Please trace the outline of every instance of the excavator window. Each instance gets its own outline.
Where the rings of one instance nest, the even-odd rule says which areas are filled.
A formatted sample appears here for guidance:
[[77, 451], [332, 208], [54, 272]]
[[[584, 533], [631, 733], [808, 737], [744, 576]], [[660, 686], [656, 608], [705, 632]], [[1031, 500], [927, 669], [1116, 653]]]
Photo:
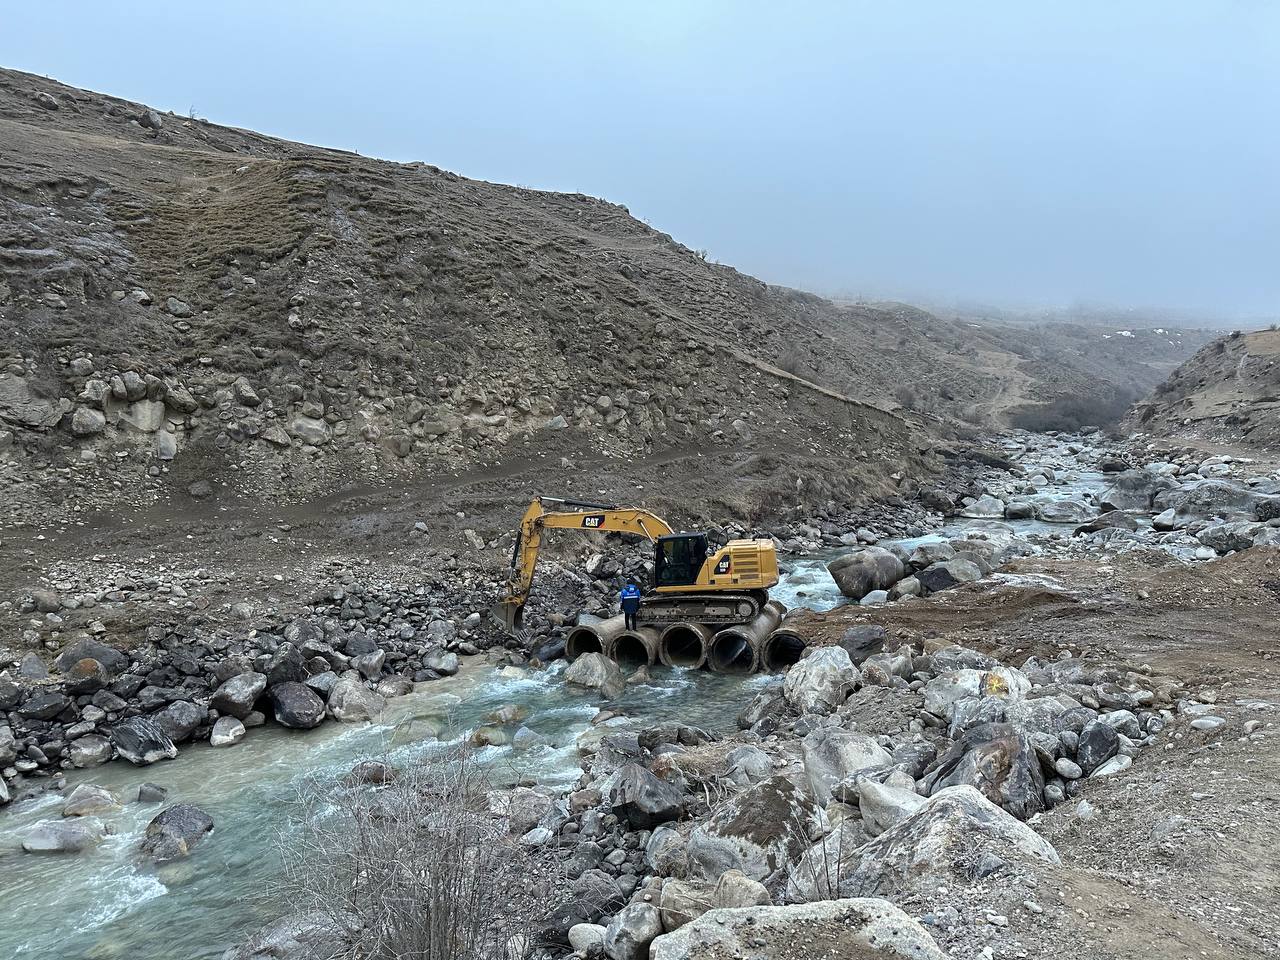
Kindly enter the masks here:
[[705, 534], [675, 534], [658, 538], [656, 543], [654, 580], [657, 587], [696, 584], [707, 554], [707, 540]]

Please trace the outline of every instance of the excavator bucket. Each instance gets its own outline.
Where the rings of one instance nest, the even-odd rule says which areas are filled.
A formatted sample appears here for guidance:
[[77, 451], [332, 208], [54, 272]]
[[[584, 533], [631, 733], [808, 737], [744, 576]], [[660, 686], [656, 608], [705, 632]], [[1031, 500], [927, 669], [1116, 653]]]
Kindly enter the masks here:
[[518, 635], [521, 629], [524, 605], [513, 600], [503, 600], [493, 605], [489, 611], [491, 617], [501, 625], [509, 635]]

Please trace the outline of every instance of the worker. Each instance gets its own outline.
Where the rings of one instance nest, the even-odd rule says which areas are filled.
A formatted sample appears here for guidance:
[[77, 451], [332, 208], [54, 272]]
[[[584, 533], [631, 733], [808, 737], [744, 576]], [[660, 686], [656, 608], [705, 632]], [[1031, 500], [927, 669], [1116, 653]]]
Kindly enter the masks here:
[[625, 618], [625, 629], [630, 630], [635, 630], [637, 625], [636, 620], [640, 605], [641, 593], [639, 587], [632, 581], [628, 581], [620, 593], [621, 605]]

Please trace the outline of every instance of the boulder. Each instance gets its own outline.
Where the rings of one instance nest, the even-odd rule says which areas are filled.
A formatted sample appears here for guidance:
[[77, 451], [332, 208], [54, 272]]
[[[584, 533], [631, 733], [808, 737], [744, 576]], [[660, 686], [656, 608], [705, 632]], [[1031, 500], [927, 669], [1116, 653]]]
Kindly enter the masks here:
[[881, 651], [887, 638], [887, 631], [880, 625], [861, 624], [852, 626], [845, 630], [838, 645], [847, 652], [852, 662], [856, 667], [869, 657]]
[[603, 940], [604, 954], [611, 960], [648, 960], [650, 943], [663, 932], [661, 918], [657, 908], [648, 903], [636, 902], [624, 907], [612, 920], [607, 927]]
[[864, 777], [857, 782], [859, 808], [864, 831], [870, 836], [876, 836], [915, 813], [926, 801], [912, 790], [880, 784]]
[[598, 691], [606, 699], [615, 699], [623, 694], [625, 687], [624, 678], [617, 664], [600, 653], [593, 652], [581, 655], [569, 665], [564, 674], [565, 680], [570, 683]]
[[1171, 508], [1180, 516], [1212, 517], [1217, 516], [1253, 519], [1256, 515], [1256, 503], [1260, 495], [1244, 485], [1231, 481], [1216, 479], [1208, 479], [1163, 491], [1154, 497], [1153, 509], [1161, 511]]
[[826, 568], [843, 595], [858, 601], [873, 590], [886, 590], [905, 575], [905, 569], [902, 561], [891, 550], [874, 546], [835, 559]]
[[62, 813], [63, 817], [76, 817], [99, 814], [119, 809], [121, 805], [121, 797], [104, 787], [92, 784], [83, 783], [76, 786], [64, 803]]
[[934, 593], [979, 580], [983, 574], [977, 563], [959, 556], [949, 560], [939, 561], [916, 573], [915, 578], [925, 593]]
[[224, 953], [221, 960], [332, 960], [349, 946], [349, 932], [328, 913], [316, 912], [289, 914], [262, 927], [245, 943]]
[[811, 792], [819, 804], [826, 804], [838, 784], [851, 778], [886, 769], [893, 764], [892, 756], [869, 735], [834, 726], [813, 729], [804, 739], [802, 745], [804, 769]]
[[207, 709], [185, 700], [177, 700], [170, 703], [165, 707], [151, 716], [174, 744], [180, 744], [190, 740], [196, 730], [207, 718]]
[[1016, 733], [1009, 725], [1001, 723], [985, 723], [970, 730], [939, 758], [935, 769], [925, 779], [930, 795], [956, 785], [967, 785], [978, 789], [988, 800], [999, 805], [1022, 821], [1044, 809], [1044, 779], [1039, 758], [1027, 739]]
[[70, 693], [77, 696], [94, 694], [108, 685], [111, 679], [110, 673], [100, 661], [86, 657], [75, 662], [66, 672], [65, 689]]
[[908, 562], [910, 567], [917, 570], [925, 568], [937, 562], [949, 560], [955, 557], [956, 551], [950, 544], [944, 541], [931, 541], [920, 544], [910, 553]]
[[309, 729], [318, 726], [324, 719], [326, 707], [324, 701], [312, 690], [301, 682], [286, 682], [271, 687], [268, 692], [271, 700], [275, 719], [284, 726], [297, 729]]
[[373, 719], [381, 714], [386, 704], [385, 699], [356, 680], [349, 678], [342, 678], [335, 683], [329, 694], [327, 709], [330, 716], [341, 722], [352, 722]]
[[1101, 505], [1104, 510], [1131, 510], [1144, 512], [1152, 510], [1156, 496], [1164, 491], [1177, 488], [1177, 482], [1171, 478], [1144, 468], [1126, 470], [1115, 477], [1110, 488], [1102, 495]]
[[210, 743], [214, 747], [222, 747], [234, 745], [240, 742], [246, 734], [246, 728], [240, 719], [230, 716], [222, 716], [215, 723], [211, 732]]
[[1005, 503], [998, 498], [988, 495], [984, 495], [971, 503], [963, 506], [959, 513], [961, 517], [977, 519], [999, 519], [1005, 516]]
[[1086, 776], [1116, 755], [1119, 748], [1119, 734], [1115, 728], [1101, 719], [1093, 719], [1086, 723], [1079, 733], [1076, 750], [1076, 762]]
[[578, 923], [568, 929], [568, 941], [571, 948], [577, 953], [583, 955], [598, 954], [603, 952], [603, 944], [606, 927], [592, 923]]
[[105, 737], [95, 734], [89, 734], [72, 741], [69, 747], [69, 758], [73, 766], [79, 768], [86, 768], [99, 765], [110, 760], [113, 750], [111, 742]]
[[678, 788], [656, 777], [650, 770], [636, 763], [631, 763], [619, 768], [609, 779], [604, 795], [614, 814], [631, 825], [632, 829], [649, 829], [678, 818], [684, 810], [684, 795]]
[[146, 829], [141, 845], [142, 852], [156, 863], [163, 863], [186, 856], [190, 851], [214, 826], [212, 818], [202, 809], [192, 804], [180, 803], [166, 809], [151, 820]]
[[34, 695], [27, 699], [18, 710], [19, 715], [27, 719], [42, 720], [52, 720], [60, 714], [74, 707], [73, 701], [65, 695], [59, 692], [49, 692]]
[[1089, 504], [1076, 500], [1049, 500], [1037, 504], [1037, 515], [1042, 522], [1064, 524], [1081, 524], [1090, 521], [1095, 515], [1095, 511]]
[[754, 906], [711, 910], [689, 923], [652, 941], [648, 960], [719, 960], [738, 956], [755, 960], [794, 960], [799, 957], [866, 958], [884, 957], [889, 960], [947, 960], [947, 956], [922, 926], [890, 902], [874, 898], [849, 898], [822, 902], [779, 906]]
[[92, 659], [98, 661], [108, 672], [113, 677], [125, 671], [129, 664], [129, 658], [113, 647], [89, 638], [82, 638], [66, 646], [55, 660], [55, 666], [64, 673], [69, 671], [74, 664], [83, 659]]
[[970, 880], [965, 870], [981, 853], [991, 852], [1007, 862], [1060, 863], [1056, 850], [1030, 827], [1014, 818], [969, 786], [953, 786], [935, 793], [914, 813], [860, 846], [839, 850], [836, 860], [830, 847], [819, 844], [807, 851], [790, 869], [786, 897], [794, 903], [837, 896], [910, 896], [913, 892]]
[[118, 754], [136, 765], [148, 765], [163, 759], [171, 759], [177, 756], [178, 749], [162, 727], [153, 719], [146, 717], [135, 717], [122, 721], [110, 729], [110, 737]]
[[840, 706], [855, 688], [860, 678], [859, 670], [852, 662], [847, 651], [840, 647], [824, 647], [814, 649], [790, 668], [786, 676], [783, 689], [786, 700], [804, 713], [830, 714]]
[[210, 706], [221, 714], [232, 716], [242, 720], [252, 711], [258, 699], [266, 690], [267, 678], [264, 674], [253, 672], [245, 672], [229, 678], [218, 687], [211, 698]]
[[812, 798], [787, 778], [778, 776], [754, 785], [719, 805], [709, 817], [694, 827], [690, 834], [686, 850], [689, 872], [693, 876], [716, 881], [728, 870], [737, 870], [753, 880], [761, 881], [789, 863], [805, 849], [808, 843], [808, 830], [816, 810]]
[[30, 853], [77, 853], [101, 843], [107, 833], [102, 821], [92, 816], [86, 816], [65, 820], [45, 820], [37, 822], [23, 834], [22, 843], [23, 850]]
[[697, 918], [712, 908], [712, 888], [710, 884], [699, 882], [668, 879], [662, 885], [658, 904], [663, 930], [668, 932], [673, 931]]

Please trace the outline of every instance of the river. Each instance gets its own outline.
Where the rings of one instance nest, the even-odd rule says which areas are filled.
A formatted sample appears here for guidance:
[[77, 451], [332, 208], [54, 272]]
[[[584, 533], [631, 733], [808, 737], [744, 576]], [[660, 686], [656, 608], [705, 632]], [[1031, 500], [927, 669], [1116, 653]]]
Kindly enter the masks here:
[[[464, 738], [497, 707], [516, 702], [532, 711], [523, 724], [545, 739], [531, 748], [486, 747], [480, 753], [498, 783], [527, 779], [554, 786], [569, 786], [579, 775], [576, 742], [597, 712], [595, 697], [561, 682], [562, 663], [541, 673], [506, 673], [479, 664], [392, 702], [378, 723], [355, 725], [328, 723], [304, 733], [271, 726], [255, 729], [238, 745], [220, 750], [203, 744], [185, 746], [177, 759], [142, 769], [118, 762], [89, 770], [67, 772], [68, 790], [85, 781], [117, 791], [127, 803], [105, 818], [114, 832], [101, 846], [80, 855], [32, 855], [21, 852], [20, 837], [33, 822], [59, 816], [64, 794], [52, 793], [15, 804], [0, 814], [0, 874], [5, 880], [0, 906], [0, 956], [38, 960], [204, 960], [217, 957], [283, 910], [272, 884], [280, 869], [278, 844], [288, 843], [299, 798], [313, 782], [335, 784], [359, 758], [375, 757], [397, 762]], [[618, 723], [643, 726], [671, 718], [721, 734], [733, 730], [738, 711], [770, 677], [746, 678], [656, 667], [651, 682], [629, 687], [621, 700], [609, 705], [628, 717]], [[142, 861], [136, 852], [148, 821], [164, 806], [131, 802], [145, 781], [158, 783], [170, 791], [166, 803], [193, 802], [209, 812], [216, 826], [190, 857], [158, 869]], [[789, 606], [825, 610], [844, 602], [824, 566], [844, 548], [784, 562], [783, 578], [772, 594]], [[1087, 495], [1102, 487], [1102, 475], [1076, 468], [1050, 490], [1060, 499]], [[1070, 533], [1071, 527], [1024, 520], [1010, 522], [1016, 533], [1034, 540]], [[959, 533], [974, 522], [957, 519], [925, 537], [903, 542], [907, 547]]]

